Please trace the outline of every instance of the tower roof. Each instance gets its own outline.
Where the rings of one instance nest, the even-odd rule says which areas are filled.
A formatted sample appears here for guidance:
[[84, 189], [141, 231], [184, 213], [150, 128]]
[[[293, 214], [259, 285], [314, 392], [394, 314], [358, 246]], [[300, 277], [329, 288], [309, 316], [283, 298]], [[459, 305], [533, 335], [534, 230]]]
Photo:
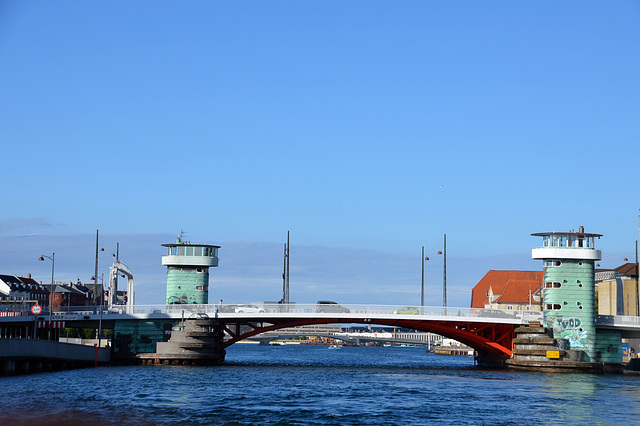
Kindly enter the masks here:
[[575, 230], [563, 232], [562, 231], [558, 232], [556, 231], [550, 232], [534, 233], [530, 235], [534, 236], [540, 236], [563, 235], [577, 235], [583, 237], [595, 237], [600, 238], [603, 234], [587, 233], [584, 232], [584, 227], [580, 225], [578, 232], [574, 231]]
[[165, 247], [188, 246], [207, 247], [221, 248], [221, 246], [208, 244], [202, 244], [187, 242], [175, 242], [177, 243], [174, 243], [160, 244]]

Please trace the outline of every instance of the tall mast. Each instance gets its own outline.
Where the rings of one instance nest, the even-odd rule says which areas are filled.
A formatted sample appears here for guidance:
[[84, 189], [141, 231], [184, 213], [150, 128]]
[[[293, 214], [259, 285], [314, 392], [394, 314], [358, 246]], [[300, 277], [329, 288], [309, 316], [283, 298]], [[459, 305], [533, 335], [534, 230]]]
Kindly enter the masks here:
[[447, 306], [447, 300], [446, 279], [446, 234], [444, 234], [444, 248], [443, 252], [444, 254], [443, 275], [443, 307], [446, 308]]
[[289, 234], [289, 230], [287, 233], [287, 241], [286, 272], [286, 296], [285, 301], [288, 305], [289, 301], [289, 278], [290, 256], [290, 249]]

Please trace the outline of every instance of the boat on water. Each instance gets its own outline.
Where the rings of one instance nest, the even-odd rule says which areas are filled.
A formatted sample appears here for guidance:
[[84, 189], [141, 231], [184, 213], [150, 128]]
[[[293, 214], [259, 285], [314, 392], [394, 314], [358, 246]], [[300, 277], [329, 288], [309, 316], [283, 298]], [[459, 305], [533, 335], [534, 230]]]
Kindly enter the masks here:
[[333, 344], [329, 346], [329, 349], [342, 349], [342, 345], [334, 344]]

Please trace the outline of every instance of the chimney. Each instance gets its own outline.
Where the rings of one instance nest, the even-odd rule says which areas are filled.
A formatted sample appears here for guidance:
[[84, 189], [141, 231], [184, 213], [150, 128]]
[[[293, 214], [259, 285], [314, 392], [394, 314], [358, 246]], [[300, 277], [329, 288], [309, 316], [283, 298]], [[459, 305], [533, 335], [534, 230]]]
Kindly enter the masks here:
[[579, 227], [579, 232], [582, 233], [584, 233], [584, 227], [582, 226]]
[[31, 279], [31, 275], [29, 272], [27, 278], [30, 279]]

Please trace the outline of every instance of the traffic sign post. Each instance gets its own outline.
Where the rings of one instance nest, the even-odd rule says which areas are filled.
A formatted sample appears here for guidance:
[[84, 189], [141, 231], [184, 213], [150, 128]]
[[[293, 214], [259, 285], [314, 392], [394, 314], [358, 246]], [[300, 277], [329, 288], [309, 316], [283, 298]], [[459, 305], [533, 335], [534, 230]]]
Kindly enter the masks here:
[[41, 312], [42, 314], [42, 306], [36, 303], [37, 304], [32, 305], [31, 309], [30, 310], [33, 315], [34, 315], [34, 327], [33, 338], [36, 339], [36, 332], [37, 326], [36, 328], [37, 321], [37, 317]]

